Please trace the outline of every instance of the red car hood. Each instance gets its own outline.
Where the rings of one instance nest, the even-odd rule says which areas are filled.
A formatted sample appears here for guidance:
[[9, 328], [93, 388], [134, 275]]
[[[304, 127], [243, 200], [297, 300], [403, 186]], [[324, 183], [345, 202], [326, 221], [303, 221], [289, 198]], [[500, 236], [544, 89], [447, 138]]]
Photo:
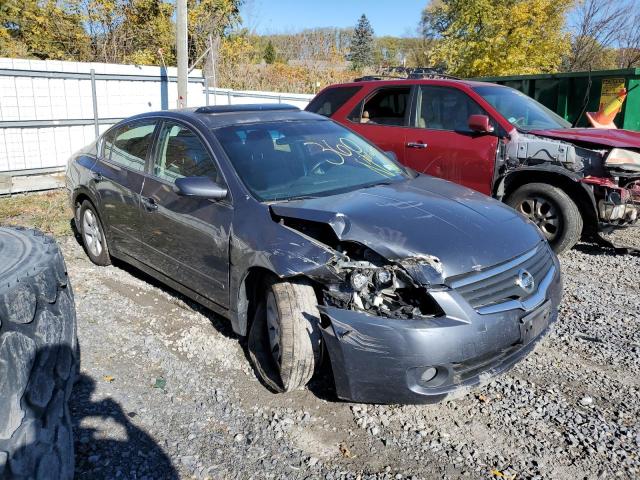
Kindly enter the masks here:
[[624, 148], [640, 148], [640, 133], [628, 130], [610, 129], [582, 128], [568, 128], [566, 129], [532, 130], [528, 132], [536, 135], [574, 142], [587, 143], [606, 146]]

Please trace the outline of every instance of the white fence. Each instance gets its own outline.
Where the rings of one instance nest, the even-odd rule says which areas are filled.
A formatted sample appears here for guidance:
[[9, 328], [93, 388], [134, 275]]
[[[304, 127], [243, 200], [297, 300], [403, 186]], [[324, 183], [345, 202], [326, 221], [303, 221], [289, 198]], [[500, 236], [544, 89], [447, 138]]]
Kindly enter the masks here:
[[[97, 134], [123, 118], [143, 112], [175, 108], [177, 101], [176, 68], [165, 69], [160, 67], [53, 61], [41, 61], [0, 58], [0, 173], [13, 175], [56, 170], [64, 167], [68, 158], [72, 153], [93, 140]], [[245, 92], [222, 89], [208, 89], [200, 71], [194, 69], [188, 81], [188, 106], [257, 103], [288, 103], [304, 108], [313, 95], [292, 94], [269, 92]]]

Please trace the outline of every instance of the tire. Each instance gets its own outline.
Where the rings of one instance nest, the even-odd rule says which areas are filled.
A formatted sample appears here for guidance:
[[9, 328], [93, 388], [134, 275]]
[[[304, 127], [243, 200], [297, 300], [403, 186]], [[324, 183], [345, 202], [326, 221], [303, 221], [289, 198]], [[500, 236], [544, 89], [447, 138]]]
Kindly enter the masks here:
[[73, 437], [68, 403], [78, 367], [75, 306], [62, 255], [54, 240], [36, 230], [0, 227], [0, 479], [72, 479], [74, 472]]
[[518, 188], [507, 198], [506, 203], [513, 208], [527, 217], [537, 225], [555, 252], [560, 254], [572, 248], [580, 239], [583, 228], [583, 219], [575, 202], [561, 189], [548, 184], [540, 183], [531, 183]]
[[[302, 388], [309, 382], [320, 363], [321, 351], [320, 315], [317, 306], [318, 302], [313, 286], [302, 280], [269, 283], [265, 286], [265, 292], [260, 300], [250, 329], [248, 342], [250, 357], [260, 379], [275, 392], [287, 392]], [[273, 338], [277, 341], [278, 347], [274, 348]], [[278, 329], [274, 333], [274, 325]]]
[[107, 266], [111, 264], [111, 260], [102, 222], [93, 204], [89, 200], [84, 200], [80, 206], [78, 214], [76, 218], [79, 219], [77, 228], [80, 233], [85, 251], [93, 263], [99, 266]]

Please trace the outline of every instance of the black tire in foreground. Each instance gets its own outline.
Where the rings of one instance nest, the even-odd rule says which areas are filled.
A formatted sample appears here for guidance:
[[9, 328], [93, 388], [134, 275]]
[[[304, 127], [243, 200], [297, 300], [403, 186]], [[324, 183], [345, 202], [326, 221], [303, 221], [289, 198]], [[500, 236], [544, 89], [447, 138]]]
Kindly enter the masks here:
[[518, 188], [507, 198], [506, 203], [517, 211], [525, 215], [538, 226], [549, 242], [555, 253], [560, 254], [572, 248], [580, 239], [583, 227], [583, 219], [575, 202], [561, 189], [545, 183], [530, 183]]
[[75, 306], [62, 255], [54, 239], [32, 229], [0, 227], [0, 479], [72, 479], [74, 472], [73, 438], [68, 403], [78, 367]]
[[249, 352], [253, 365], [263, 382], [275, 392], [287, 392], [304, 387], [311, 378], [320, 363], [321, 349], [320, 315], [317, 306], [317, 298], [312, 285], [300, 280], [270, 282], [266, 285], [260, 302], [256, 310], [249, 334], [248, 343]]

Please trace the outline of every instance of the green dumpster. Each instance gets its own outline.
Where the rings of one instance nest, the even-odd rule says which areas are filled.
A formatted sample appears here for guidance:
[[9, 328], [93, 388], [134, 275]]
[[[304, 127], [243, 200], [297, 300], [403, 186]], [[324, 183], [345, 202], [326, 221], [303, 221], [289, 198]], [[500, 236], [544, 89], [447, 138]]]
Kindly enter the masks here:
[[[599, 109], [601, 102], [605, 103], [616, 95], [623, 85], [629, 92], [622, 109], [615, 119], [615, 124], [620, 128], [636, 131], [640, 131], [640, 68], [583, 72], [495, 77], [483, 77], [476, 80], [498, 83], [517, 89], [535, 99], [573, 124], [583, 109], [585, 99], [588, 95], [586, 111], [594, 112]], [[589, 126], [586, 116], [582, 115], [576, 126]]]

